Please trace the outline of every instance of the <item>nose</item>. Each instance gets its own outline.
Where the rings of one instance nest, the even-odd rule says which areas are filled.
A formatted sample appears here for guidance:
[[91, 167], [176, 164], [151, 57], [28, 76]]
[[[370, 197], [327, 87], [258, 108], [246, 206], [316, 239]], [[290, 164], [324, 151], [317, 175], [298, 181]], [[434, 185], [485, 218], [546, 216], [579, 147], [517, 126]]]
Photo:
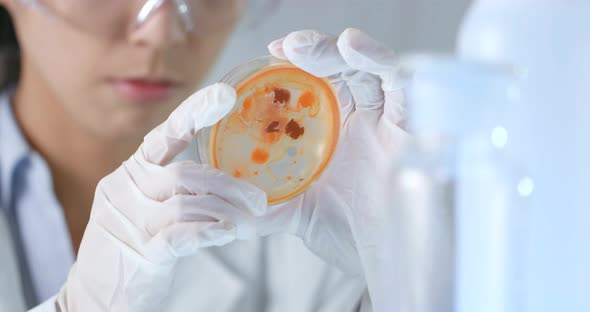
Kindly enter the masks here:
[[186, 2], [182, 0], [147, 0], [139, 11], [136, 19], [130, 30], [129, 38], [134, 44], [143, 45], [159, 48], [182, 43], [187, 39], [187, 31], [190, 31], [191, 22], [186, 15], [188, 8]]

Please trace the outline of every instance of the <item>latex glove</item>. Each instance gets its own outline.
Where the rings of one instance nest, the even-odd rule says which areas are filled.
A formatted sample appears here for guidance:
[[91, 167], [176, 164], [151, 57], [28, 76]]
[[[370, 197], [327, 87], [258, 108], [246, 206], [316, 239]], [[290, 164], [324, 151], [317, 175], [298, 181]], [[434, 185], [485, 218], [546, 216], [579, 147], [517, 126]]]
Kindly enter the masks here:
[[211, 168], [191, 162], [170, 163], [173, 158], [188, 145], [196, 131], [215, 123], [231, 110], [236, 100], [235, 91], [227, 85], [217, 84], [197, 92], [180, 105], [165, 122], [150, 132], [137, 152], [113, 173], [101, 180], [97, 187], [90, 219], [82, 241], [77, 259], [64, 286], [56, 298], [59, 311], [164, 311], [163, 303], [171, 286], [176, 263], [179, 257], [191, 255], [206, 247], [224, 245], [236, 239], [252, 237], [251, 223], [266, 210], [266, 197], [264, 193], [252, 185]]
[[329, 263], [335, 264], [349, 274], [367, 274], [368, 270], [373, 270], [376, 244], [380, 241], [381, 227], [386, 226], [384, 210], [390, 207], [386, 195], [392, 189], [390, 179], [391, 169], [401, 151], [401, 147], [407, 136], [400, 126], [404, 119], [403, 96], [395, 77], [395, 59], [393, 53], [381, 44], [357, 29], [347, 29], [338, 37], [312, 30], [295, 32], [270, 44], [268, 49], [275, 57], [288, 60], [302, 69], [314, 75], [327, 78], [336, 90], [340, 103], [342, 126], [340, 140], [333, 158], [323, 174], [304, 194], [277, 208], [283, 213], [296, 215], [300, 222], [295, 233], [303, 239], [308, 248]]

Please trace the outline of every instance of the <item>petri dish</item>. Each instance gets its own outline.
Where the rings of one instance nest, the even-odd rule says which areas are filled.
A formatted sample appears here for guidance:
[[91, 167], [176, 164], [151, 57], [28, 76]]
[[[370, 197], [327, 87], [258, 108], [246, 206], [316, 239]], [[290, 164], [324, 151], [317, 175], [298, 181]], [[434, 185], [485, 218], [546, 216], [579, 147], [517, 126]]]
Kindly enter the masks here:
[[236, 67], [220, 81], [235, 87], [237, 94], [237, 101], [232, 111], [214, 126], [201, 130], [197, 135], [198, 158], [202, 162], [213, 166], [238, 178], [249, 181], [266, 192], [269, 204], [276, 204], [290, 199], [304, 192], [323, 172], [333, 155], [338, 141], [340, 128], [340, 115], [338, 99], [332, 87], [326, 79], [316, 77], [298, 68], [289, 62], [277, 59], [271, 56], [266, 56]]

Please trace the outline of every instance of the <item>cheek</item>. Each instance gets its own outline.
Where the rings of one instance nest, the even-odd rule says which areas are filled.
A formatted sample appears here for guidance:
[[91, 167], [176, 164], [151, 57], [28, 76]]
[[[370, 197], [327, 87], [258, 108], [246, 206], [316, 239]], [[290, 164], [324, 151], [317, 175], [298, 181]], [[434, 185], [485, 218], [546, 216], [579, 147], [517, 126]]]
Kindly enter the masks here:
[[[92, 80], [92, 67], [100, 57], [96, 44], [86, 35], [79, 33], [70, 26], [39, 16], [31, 19], [25, 26], [24, 33], [20, 37], [24, 52], [31, 63], [46, 82], [56, 88], [76, 89]], [[63, 94], [61, 91], [56, 94]]]
[[92, 106], [87, 102], [92, 95], [92, 87], [97, 78], [95, 68], [101, 58], [101, 49], [98, 45], [90, 36], [79, 33], [71, 27], [42, 17], [35, 17], [33, 21], [28, 22], [20, 38], [25, 60], [36, 80], [54, 100], [76, 116], [82, 116], [86, 106]]
[[96, 37], [91, 34], [80, 32], [70, 26], [35, 16], [24, 22], [22, 26], [22, 34], [19, 34], [23, 51], [25, 66], [35, 82], [35, 89], [48, 98], [48, 104], [59, 111], [63, 111], [68, 119], [83, 129], [101, 137], [132, 136], [142, 135], [148, 127], [155, 123], [148, 112], [136, 111], [122, 111], [121, 106], [109, 92], [105, 92], [107, 75], [105, 73], [111, 60], [109, 54], [113, 49], [114, 44]]
[[230, 32], [228, 31], [223, 33], [200, 38], [191, 42], [189, 46], [185, 57], [176, 59], [177, 65], [185, 71], [185, 76], [189, 78], [195, 87], [204, 80], [211, 69], [217, 60], [221, 53], [229, 36]]

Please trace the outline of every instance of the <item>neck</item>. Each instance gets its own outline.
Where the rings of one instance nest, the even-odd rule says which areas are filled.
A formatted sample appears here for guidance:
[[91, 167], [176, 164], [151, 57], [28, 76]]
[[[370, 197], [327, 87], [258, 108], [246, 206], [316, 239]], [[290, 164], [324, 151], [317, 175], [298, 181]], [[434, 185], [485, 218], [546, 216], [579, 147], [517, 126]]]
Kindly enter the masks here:
[[120, 141], [115, 141], [102, 138], [87, 130], [78, 122], [73, 117], [58, 100], [43, 81], [24, 66], [22, 72], [21, 79], [14, 98], [14, 109], [17, 120], [30, 145], [45, 159], [49, 166], [53, 177], [54, 190], [64, 210], [74, 246], [77, 251], [85, 227], [89, 217], [95, 188], [99, 180], [113, 171], [132, 154], [141, 142], [142, 137]]

